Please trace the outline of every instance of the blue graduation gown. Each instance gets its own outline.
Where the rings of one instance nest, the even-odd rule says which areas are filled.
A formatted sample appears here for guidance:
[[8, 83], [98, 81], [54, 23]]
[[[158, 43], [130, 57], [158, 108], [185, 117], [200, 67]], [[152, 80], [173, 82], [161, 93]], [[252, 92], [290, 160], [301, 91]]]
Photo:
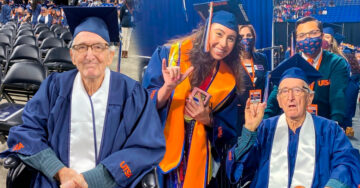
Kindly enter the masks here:
[[[357, 188], [357, 185], [360, 184], [360, 158], [359, 151], [353, 148], [349, 140], [339, 126], [334, 122], [318, 116], [312, 116], [314, 121], [316, 138], [316, 161], [314, 178], [312, 187], [316, 188], [325, 186], [329, 179], [335, 179], [350, 187]], [[270, 159], [272, 144], [276, 126], [279, 116], [271, 118], [265, 119], [258, 128], [257, 140], [247, 153], [245, 153], [237, 162], [234, 157], [235, 146], [229, 151], [226, 164], [227, 177], [234, 183], [240, 180], [252, 180], [251, 187], [266, 187], [268, 184]], [[299, 136], [300, 128], [298, 128], [295, 135], [292, 131], [289, 131], [289, 144], [288, 149], [289, 155], [289, 184], [291, 184], [291, 180], [294, 172], [295, 160]]]
[[0, 18], [0, 22], [3, 24], [6, 24], [10, 19], [11, 9], [9, 5], [7, 4], [3, 5], [3, 6], [1, 10]]
[[[140, 84], [129, 78], [119, 73], [111, 72], [108, 103], [101, 145], [99, 154], [99, 158], [96, 163], [104, 165], [116, 182], [119, 187], [133, 187], [140, 181], [143, 176], [159, 163], [163, 156], [165, 151], [165, 141], [161, 124], [155, 107], [153, 103], [150, 99], [146, 90], [142, 88]], [[8, 139], [8, 145], [10, 149], [2, 153], [0, 157], [4, 157], [15, 152], [12, 148], [21, 142], [24, 147], [16, 152], [26, 156], [30, 156], [49, 148], [53, 150], [65, 166], [69, 166], [69, 159], [71, 102], [71, 96], [73, 83], [77, 70], [72, 70], [61, 74], [57, 73], [51, 75], [44, 81], [35, 96], [27, 103], [23, 113], [23, 125], [11, 128]], [[42, 174], [38, 172], [34, 187], [57, 187], [56, 182], [48, 179]], [[129, 167], [133, 176], [127, 178], [120, 165], [124, 161]]]
[[[216, 151], [214, 158], [218, 160], [224, 156], [225, 158], [226, 154], [225, 145], [232, 145], [235, 143], [237, 135], [236, 134], [236, 126], [239, 126], [237, 110], [237, 104], [235, 100], [235, 90], [231, 92], [231, 93], [221, 109], [213, 113], [213, 123], [212, 128], [209, 128], [207, 134], [209, 140]], [[170, 51], [169, 47], [162, 46], [157, 48], [153, 54], [144, 75], [142, 83], [143, 87], [149, 90], [149, 92], [153, 94], [152, 98], [154, 103], [156, 104], [157, 95], [157, 91], [163, 86], [164, 82], [162, 72], [162, 59], [165, 58], [167, 62]], [[168, 110], [170, 106], [170, 102], [161, 109], [158, 109], [161, 121], [165, 127]]]

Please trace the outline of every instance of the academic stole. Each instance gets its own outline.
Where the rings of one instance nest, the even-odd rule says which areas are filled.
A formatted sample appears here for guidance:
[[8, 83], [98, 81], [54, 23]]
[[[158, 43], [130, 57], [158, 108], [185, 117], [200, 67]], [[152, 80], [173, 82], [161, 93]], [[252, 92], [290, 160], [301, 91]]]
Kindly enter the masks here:
[[[306, 112], [306, 117], [301, 128], [299, 135], [298, 147], [297, 152], [295, 164], [294, 173], [292, 179], [291, 188], [298, 186], [311, 187], [312, 185], [315, 169], [316, 141], [316, 137], [314, 123], [313, 119], [310, 113]], [[279, 118], [276, 126], [273, 140], [271, 154], [270, 158], [269, 181], [268, 188], [288, 187], [289, 183], [289, 170], [288, 163], [289, 165], [288, 157], [289, 135], [289, 129], [286, 120], [285, 114], [281, 114]]]
[[[166, 143], [166, 151], [164, 157], [159, 165], [160, 168], [165, 174], [178, 167], [182, 158], [184, 147], [184, 118], [185, 102], [191, 90], [191, 85], [188, 76], [184, 81], [177, 86], [174, 91], [169, 109], [164, 131]], [[211, 159], [210, 144], [207, 138], [207, 134], [204, 125], [199, 122], [195, 122], [188, 159], [184, 183], [184, 188], [205, 187], [209, 182], [212, 173], [209, 174]], [[219, 69], [213, 79], [207, 91], [212, 96], [209, 105], [213, 106], [215, 110], [224, 103], [233, 89], [235, 88], [236, 84], [235, 78], [230, 68], [224, 62], [220, 62]], [[192, 44], [191, 40], [187, 40], [180, 44], [175, 44], [170, 49], [170, 58], [169, 65], [174, 65], [173, 62], [179, 62], [181, 73], [184, 73], [191, 65], [188, 54], [192, 48]], [[180, 58], [180, 62], [176, 60], [176, 56]]]

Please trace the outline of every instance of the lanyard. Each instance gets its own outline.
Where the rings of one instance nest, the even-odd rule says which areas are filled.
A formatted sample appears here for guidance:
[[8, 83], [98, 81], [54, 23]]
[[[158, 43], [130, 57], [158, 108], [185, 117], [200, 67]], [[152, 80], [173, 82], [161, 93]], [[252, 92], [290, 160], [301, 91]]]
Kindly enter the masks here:
[[254, 82], [255, 78], [255, 72], [253, 59], [251, 59], [251, 64], [252, 72], [252, 76], [251, 76], [246, 67], [244, 64], [245, 63], [241, 63], [244, 69], [250, 78], [254, 88], [255, 88], [255, 80]]
[[[319, 70], [321, 62], [322, 62], [322, 54], [321, 52], [316, 68], [316, 70]], [[313, 92], [314, 84], [315, 82], [314, 82], [310, 84], [310, 88]]]

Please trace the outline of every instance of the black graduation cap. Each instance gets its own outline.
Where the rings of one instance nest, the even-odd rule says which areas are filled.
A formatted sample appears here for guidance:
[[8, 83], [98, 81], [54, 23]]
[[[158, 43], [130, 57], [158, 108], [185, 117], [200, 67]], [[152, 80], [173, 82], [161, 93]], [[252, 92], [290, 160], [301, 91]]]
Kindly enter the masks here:
[[119, 42], [119, 29], [117, 21], [118, 21], [117, 16], [117, 9], [114, 7], [63, 7], [70, 31], [73, 35], [75, 37], [79, 32], [84, 31], [95, 33], [102, 37], [102, 38], [108, 42]]
[[274, 84], [279, 85], [282, 80], [286, 78], [297, 78], [303, 80], [308, 84], [310, 84], [318, 79], [322, 77], [322, 75], [309, 63], [303, 58], [302, 58], [300, 54], [296, 54], [291, 57], [287, 59], [286, 59], [282, 62], [270, 73], [271, 75], [271, 80], [272, 80]]

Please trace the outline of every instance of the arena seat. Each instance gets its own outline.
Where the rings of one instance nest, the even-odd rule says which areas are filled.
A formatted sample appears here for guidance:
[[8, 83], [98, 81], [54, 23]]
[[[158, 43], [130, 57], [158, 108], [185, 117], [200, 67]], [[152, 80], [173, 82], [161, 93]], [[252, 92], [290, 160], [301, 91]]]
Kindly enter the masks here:
[[63, 27], [59, 28], [58, 28], [54, 30], [54, 31], [58, 38], [59, 37], [60, 37], [61, 34], [70, 31], [66, 28]]
[[43, 62], [43, 64], [49, 71], [50, 72], [61, 72], [69, 70], [76, 68], [73, 64], [70, 55], [69, 48], [61, 47], [57, 47], [49, 50]]
[[34, 35], [33, 31], [26, 28], [19, 30], [16, 36], [16, 37], [23, 36], [27, 36], [25, 35], [30, 36], [34, 36]]
[[43, 23], [37, 23], [34, 28], [34, 30], [35, 30], [40, 27], [48, 27], [48, 25]]
[[37, 45], [36, 40], [37, 39], [33, 36], [30, 36], [24, 35], [25, 36], [21, 36], [17, 37], [13, 45], [13, 48], [20, 45], [25, 44], [27, 44], [36, 46]]
[[14, 36], [15, 35], [13, 30], [9, 29], [0, 29], [0, 33], [3, 33], [9, 36], [10, 38], [10, 40], [11, 42]]
[[61, 39], [55, 38], [49, 37], [51, 38], [47, 38], [43, 40], [40, 46], [40, 53], [42, 58], [44, 58], [48, 50], [52, 48], [59, 47], [64, 47], [64, 41]]
[[39, 27], [35, 29], [35, 35], [39, 35], [40, 32], [48, 30], [47, 31], [51, 30], [47, 27], [43, 26], [41, 27]]
[[53, 31], [54, 31], [58, 28], [61, 28], [63, 26], [59, 24], [54, 24], [50, 26], [50, 30]]
[[21, 44], [23, 45], [16, 46], [13, 50], [6, 64], [5, 69], [5, 73], [7, 73], [7, 71], [13, 64], [21, 62], [35, 62], [40, 64], [39, 51], [38, 47], [36, 46], [31, 45], [27, 44]]
[[41, 32], [40, 32], [38, 36], [37, 37], [38, 45], [41, 45], [42, 41], [47, 38], [54, 38], [56, 37], [55, 33], [49, 30], [45, 30]]
[[11, 103], [22, 102], [27, 102], [36, 92], [40, 86], [41, 82], [46, 78], [46, 69], [39, 63], [28, 61], [30, 62], [23, 62], [14, 64], [9, 70], [5, 77], [1, 86], [0, 91], [2, 95], [7, 101]]
[[59, 38], [63, 40], [65, 42], [66, 46], [70, 47], [69, 46], [69, 45], [73, 38], [71, 32], [67, 31], [67, 32], [62, 33]]

